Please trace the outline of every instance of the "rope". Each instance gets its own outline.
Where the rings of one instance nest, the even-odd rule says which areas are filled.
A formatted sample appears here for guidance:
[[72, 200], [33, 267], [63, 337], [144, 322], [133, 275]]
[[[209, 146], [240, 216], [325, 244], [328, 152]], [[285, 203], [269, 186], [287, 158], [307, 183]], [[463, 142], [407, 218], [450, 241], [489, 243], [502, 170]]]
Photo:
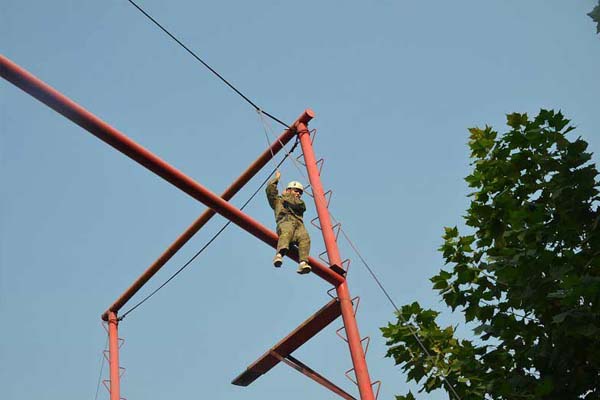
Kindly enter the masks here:
[[[263, 124], [263, 128], [265, 132], [265, 136], [267, 137], [267, 141], [269, 145], [271, 144], [269, 138], [271, 136], [275, 137], [276, 136], [274, 132], [273, 128], [261, 115], [261, 121]], [[305, 172], [300, 167], [300, 163], [295, 159], [297, 158], [293, 157], [291, 159], [295, 168], [299, 171], [300, 175], [304, 178], [305, 182], [309, 182], [309, 180]], [[260, 116], [262, 110], [258, 110]], [[266, 132], [268, 131], [269, 133]], [[300, 133], [299, 131], [298, 134]]]
[[[251, 100], [239, 90], [235, 87], [220, 74], [203, 60], [176, 37], [171, 33], [156, 20], [137, 4], [132, 0], [128, 0], [133, 6], [151, 21], [192, 56], [217, 77], [248, 103], [256, 110], [260, 110], [260, 108]], [[289, 125], [272, 115], [264, 111], [260, 111], [270, 118], [289, 129]]]
[[340, 230], [345, 239], [359, 258], [379, 287], [396, 311], [400, 312], [399, 308], [398, 308], [385, 288], [381, 282], [370, 267], [366, 261], [359, 252], [355, 245], [350, 239], [346, 233], [340, 226]]
[[101, 354], [101, 359], [100, 372], [98, 378], [95, 396], [94, 399], [95, 400], [99, 399], [98, 398], [99, 390], [102, 378], [102, 376], [104, 365], [106, 360], [104, 356], [108, 343], [109, 337], [107, 332], [107, 334], [104, 349]]
[[[407, 322], [400, 312], [400, 310], [395, 303], [377, 276], [361, 254], [360, 253], [357, 248], [343, 229], [340, 223], [340, 230], [345, 239], [359, 258], [363, 264], [393, 307], [404, 324], [408, 327], [411, 334], [415, 339], [424, 353], [431, 359], [431, 355], [418, 335], [419, 327], [415, 327]], [[444, 383], [457, 400], [462, 400], [451, 384], [447, 381], [446, 377], [442, 375], [441, 377]], [[302, 176], [308, 181], [308, 178], [305, 173], [300, 167], [298, 161], [292, 158], [294, 165]], [[329, 214], [334, 223], [338, 223], [339, 222], [328, 209]], [[409, 348], [409, 352], [413, 357], [414, 355]]]
[[[270, 151], [272, 157], [271, 159], [274, 165], [276, 165], [275, 155], [272, 148], [271, 143], [270, 137], [269, 136], [270, 126], [265, 119], [262, 110], [258, 109], [256, 110], [260, 118], [267, 143], [267, 145]], [[279, 142], [282, 146], [283, 148], [283, 145], [280, 140]], [[277, 166], [276, 169], [277, 171]]]
[[[418, 335], [418, 333], [413, 326], [406, 321], [400, 312], [400, 310], [395, 303], [377, 276], [361, 254], [360, 253], [357, 248], [343, 229], [340, 223], [340, 230], [345, 239], [359, 258], [364, 266], [368, 271], [397, 313], [402, 322], [408, 327], [411, 334], [415, 339], [424, 353], [431, 359], [431, 355]], [[462, 400], [451, 384], [447, 381], [446, 377], [442, 375], [441, 378], [450, 391], [455, 397], [458, 400]], [[296, 163], [297, 161], [293, 159], [294, 164], [301, 174], [307, 179], [305, 174], [302, 170]], [[328, 212], [332, 220], [337, 224], [339, 222], [328, 209]], [[413, 356], [412, 352], [409, 348], [409, 353]], [[417, 331], [419, 328], [417, 325]]]
[[[148, 300], [169, 283], [197, 258], [209, 245], [213, 243], [216, 238], [232, 223], [229, 220], [216, 234], [212, 236], [210, 240], [199, 250], [181, 267], [162, 284], [118, 318], [119, 322], [122, 320], [128, 315]], [[240, 210], [243, 210], [253, 199], [268, 181], [275, 172], [295, 149], [299, 142], [297, 139], [292, 147], [285, 155], [276, 167], [267, 177], [255, 191], [245, 203], [241, 206]]]

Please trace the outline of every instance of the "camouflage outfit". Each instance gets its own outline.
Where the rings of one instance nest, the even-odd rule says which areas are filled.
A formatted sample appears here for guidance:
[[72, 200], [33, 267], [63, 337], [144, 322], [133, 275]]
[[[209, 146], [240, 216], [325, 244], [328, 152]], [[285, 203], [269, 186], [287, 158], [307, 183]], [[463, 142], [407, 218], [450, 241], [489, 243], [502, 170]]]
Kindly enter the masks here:
[[303, 223], [303, 215], [306, 209], [305, 203], [300, 198], [296, 198], [292, 193], [284, 193], [279, 196], [277, 187], [278, 179], [275, 178], [268, 183], [266, 190], [267, 197], [270, 205], [274, 212], [277, 225], [277, 233], [279, 237], [277, 248], [277, 252], [283, 255], [286, 254], [289, 249], [290, 244], [296, 244], [298, 248], [299, 258], [300, 263], [303, 261], [308, 262], [310, 247], [310, 238]]

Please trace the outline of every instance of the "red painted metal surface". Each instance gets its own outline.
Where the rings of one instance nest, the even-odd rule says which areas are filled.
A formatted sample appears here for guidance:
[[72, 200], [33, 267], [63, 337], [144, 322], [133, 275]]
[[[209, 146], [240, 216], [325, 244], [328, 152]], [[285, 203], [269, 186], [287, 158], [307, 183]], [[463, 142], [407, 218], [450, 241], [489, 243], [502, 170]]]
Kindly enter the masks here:
[[273, 355], [273, 351], [283, 357], [287, 357], [294, 351], [313, 337], [319, 332], [340, 316], [341, 312], [339, 303], [337, 299], [333, 299], [309, 318], [293, 331], [264, 354], [241, 374], [232, 381], [232, 384], [240, 386], [247, 386], [253, 382], [259, 377], [267, 372], [279, 363], [279, 359]]
[[[319, 218], [322, 232], [330, 263], [333, 267], [341, 268], [342, 262], [327, 206], [327, 202], [322, 185], [309, 131], [305, 125], [301, 123], [297, 125], [298, 132], [315, 204]], [[339, 298], [344, 325], [346, 332], [353, 365], [357, 380], [361, 400], [375, 400], [359, 332], [353, 310], [352, 302], [346, 281], [336, 286], [337, 294]]]
[[109, 347], [109, 361], [110, 383], [110, 400], [120, 400], [120, 380], [119, 357], [118, 321], [117, 316], [114, 312], [110, 312], [108, 316]]
[[326, 378], [303, 363], [299, 360], [290, 355], [283, 357], [275, 352], [272, 354], [282, 362], [308, 377], [318, 383], [335, 393], [346, 400], [356, 400], [355, 398], [333, 383]]
[[[144, 273], [102, 314], [102, 319], [106, 321], [109, 311], [118, 312], [139, 290], [149, 279], [153, 276], [194, 236], [216, 213], [214, 210], [209, 208], [201, 214], [199, 218], [190, 225], [183, 234], [180, 235], [154, 263], [150, 265]], [[221, 198], [228, 201], [274, 157], [296, 134], [295, 129], [286, 129], [287, 130], [275, 140], [268, 149], [263, 152], [222, 194]], [[296, 123], [308, 123], [314, 116], [312, 110], [308, 109], [297, 119]]]
[[[0, 54], [0, 74], [5, 79], [85, 129], [97, 137], [134, 160], [261, 240], [275, 248], [277, 243], [277, 235], [259, 223], [132, 140], [5, 57]], [[314, 273], [335, 286], [339, 300], [338, 311], [330, 316], [332, 321], [341, 313], [343, 318], [360, 394], [361, 400], [374, 400], [373, 393], [359, 334], [352, 308], [352, 302], [346, 282], [343, 276], [311, 257], [309, 261]], [[323, 235], [332, 268], [340, 268], [342, 263], [329, 216], [310, 137], [306, 125], [307, 121], [300, 121], [296, 123], [301, 143]], [[109, 339], [111, 400], [120, 400], [118, 345], [118, 323], [116, 313], [110, 310], [107, 315], [109, 323]], [[287, 356], [294, 350], [319, 331], [322, 327], [311, 333], [304, 332], [293, 338], [280, 342], [277, 354]], [[269, 369], [274, 357], [276, 363], [280, 361], [270, 353], [271, 358], [265, 357], [258, 361]], [[259, 373], [252, 381], [266, 371], [258, 365], [254, 364], [253, 373]], [[313, 325], [317, 327], [327, 319], [322, 316], [322, 322]], [[297, 254], [289, 253], [293, 258], [297, 260]]]
[[[196, 199], [272, 247], [276, 249], [277, 241], [277, 234], [270, 230], [209, 190], [120, 132], [14, 63], [5, 57], [0, 55], [0, 72], [3, 78], [12, 83], [56, 111], [82, 127], [97, 137]], [[311, 257], [308, 262], [313, 268], [313, 272], [328, 282], [336, 286], [344, 282], [344, 278], [319, 261]], [[289, 256], [298, 261], [297, 255], [290, 252]]]

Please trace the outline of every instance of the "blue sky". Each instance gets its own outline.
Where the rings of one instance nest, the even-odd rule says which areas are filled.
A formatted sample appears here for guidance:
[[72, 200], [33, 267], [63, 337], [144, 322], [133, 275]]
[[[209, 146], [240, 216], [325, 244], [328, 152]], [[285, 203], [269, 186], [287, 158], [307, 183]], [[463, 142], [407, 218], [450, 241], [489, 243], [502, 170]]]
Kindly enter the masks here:
[[[560, 109], [579, 126], [573, 135], [581, 135], [597, 155], [600, 150], [600, 39], [588, 15], [595, 1], [408, 1], [286, 2], [280, 1], [214, 2], [140, 0], [140, 4], [264, 109], [290, 123], [308, 106], [317, 114], [311, 126], [319, 131], [314, 151], [326, 159], [322, 183], [335, 191], [331, 208], [399, 305], [418, 300], [425, 306], [443, 309], [428, 280], [443, 265], [438, 251], [444, 226], [461, 224], [469, 191], [462, 178], [468, 174], [467, 127], [489, 124], [503, 131], [505, 114], [515, 111], [534, 114], [541, 108]], [[99, 316], [202, 211], [205, 207], [11, 85], [0, 82], [0, 309], [3, 325], [0, 383], [7, 399], [94, 399], [105, 337]], [[0, 40], [2, 53], [218, 194], [267, 146], [257, 113], [123, 0], [93, 1], [57, 0], [52, 2], [5, 0], [0, 4]], [[328, 300], [326, 284], [315, 276], [297, 276], [290, 261], [279, 271], [270, 266], [273, 250], [233, 225], [176, 280], [122, 322], [122, 364], [127, 370], [122, 381], [122, 395], [127, 398], [298, 399], [335, 397], [329, 392], [286, 366], [279, 366], [246, 389], [228, 383], [250, 363]], [[408, 390], [399, 368], [388, 358], [378, 329], [394, 318], [392, 308], [346, 244], [341, 244], [342, 255], [354, 259], [349, 279], [351, 293], [362, 297], [358, 319], [360, 332], [373, 338], [367, 357], [372, 378], [383, 380], [381, 399]], [[347, 347], [335, 335], [339, 320], [294, 355], [353, 393], [358, 393], [342, 373], [351, 366]], [[225, 221], [217, 216], [142, 291], [147, 294], [194, 254]], [[245, 210], [267, 226], [274, 227], [271, 210], [261, 194]], [[268, 174], [267, 168], [231, 201], [239, 207]], [[302, 178], [289, 162], [282, 169], [283, 181]], [[314, 256], [324, 249], [317, 230], [311, 229]], [[442, 323], [462, 324], [461, 316], [444, 312]], [[443, 392], [420, 398], [444, 399]], [[99, 398], [108, 398], [102, 387]]]

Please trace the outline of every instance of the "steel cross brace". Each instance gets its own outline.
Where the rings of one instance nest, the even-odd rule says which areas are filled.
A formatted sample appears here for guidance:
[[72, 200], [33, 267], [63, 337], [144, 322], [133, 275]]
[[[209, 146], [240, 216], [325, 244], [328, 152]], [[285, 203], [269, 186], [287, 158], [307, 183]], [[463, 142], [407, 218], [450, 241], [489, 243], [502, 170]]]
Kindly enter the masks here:
[[[194, 236], [216, 213], [213, 209], [208, 208], [200, 215], [198, 219], [191, 224], [167, 249], [156, 261], [150, 265], [147, 269], [102, 315], [102, 319], [106, 320], [110, 311], [117, 312], [134, 296], [149, 279], [153, 276]], [[228, 201], [274, 157], [296, 134], [295, 129], [288, 128], [271, 144], [269, 148], [262, 153], [225, 191], [221, 196], [222, 199]], [[307, 108], [292, 126], [298, 123], [308, 123], [314, 116], [313, 111]]]
[[278, 358], [273, 353], [286, 357], [312, 338], [341, 315], [340, 303], [337, 299], [333, 299], [325, 305], [284, 338], [267, 351], [241, 374], [232, 381], [232, 384], [240, 386], [248, 386], [261, 376], [269, 371], [279, 363]]
[[301, 373], [347, 400], [356, 400], [350, 395], [327, 379], [298, 360], [294, 358], [291, 354], [305, 343], [311, 339], [341, 315], [340, 303], [337, 299], [333, 299], [306, 320], [283, 339], [271, 348], [232, 381], [232, 384], [240, 386], [248, 386], [261, 376], [265, 374], [275, 367], [279, 362], [283, 362]]
[[[0, 75], [5, 79], [129, 157], [240, 227], [274, 248], [277, 244], [277, 235], [229, 203], [120, 132], [4, 56], [0, 55]], [[309, 261], [315, 274], [335, 286], [341, 303], [341, 310], [348, 335], [351, 354], [357, 377], [361, 398], [365, 400], [374, 399], [354, 316], [350, 314], [352, 305], [344, 276], [310, 256]], [[331, 240], [333, 231], [323, 201], [325, 201], [306, 125], [308, 121], [298, 120], [291, 128], [298, 132], [303, 151], [319, 217], [324, 225], [323, 232], [328, 253], [333, 267], [340, 266], [341, 262], [335, 241]], [[104, 319], [116, 318], [115, 305], [122, 308], [127, 296], [131, 297], [156, 271], [148, 272], [155, 267], [156, 261], [133, 286], [103, 315]], [[293, 259], [298, 260], [297, 254], [290, 253]], [[118, 393], [111, 393], [111, 397], [120, 395]], [[119, 383], [115, 381], [117, 389]]]
[[[277, 244], [277, 234], [258, 222], [200, 184], [163, 160], [99, 118], [5, 57], [0, 54], [0, 72], [2, 77], [83, 128], [111, 146], [140, 164], [240, 227], [274, 248]], [[345, 281], [344, 277], [340, 275], [318, 260], [310, 257], [309, 262], [315, 274], [335, 286]], [[298, 261], [298, 255], [290, 252], [289, 256]]]

